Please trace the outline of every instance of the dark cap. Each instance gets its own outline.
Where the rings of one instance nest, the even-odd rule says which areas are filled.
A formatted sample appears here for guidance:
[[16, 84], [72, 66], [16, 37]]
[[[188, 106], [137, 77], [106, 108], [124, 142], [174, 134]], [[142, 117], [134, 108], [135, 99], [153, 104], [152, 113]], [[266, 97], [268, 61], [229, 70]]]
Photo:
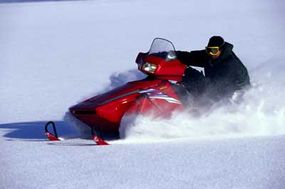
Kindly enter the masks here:
[[212, 36], [209, 40], [208, 45], [206, 46], [211, 47], [212, 47], [216, 46], [221, 47], [225, 44], [225, 42], [223, 38], [219, 36]]

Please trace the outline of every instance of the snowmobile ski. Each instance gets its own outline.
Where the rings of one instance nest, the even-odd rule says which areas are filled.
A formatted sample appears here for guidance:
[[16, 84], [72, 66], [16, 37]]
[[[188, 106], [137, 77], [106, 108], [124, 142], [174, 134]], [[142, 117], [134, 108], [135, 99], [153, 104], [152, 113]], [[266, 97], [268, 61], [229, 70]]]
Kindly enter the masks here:
[[[53, 121], [50, 121], [45, 124], [45, 134], [47, 137], [49, 141], [62, 141], [63, 139], [59, 137], [58, 136], [55, 124]], [[96, 132], [93, 128], [92, 126], [91, 132], [92, 136], [92, 140], [97, 144], [95, 145], [109, 145], [102, 137], [98, 136]], [[51, 125], [53, 132], [49, 131], [49, 128]]]
[[[53, 141], [60, 141], [59, 137], [58, 139], [57, 131], [55, 125], [56, 124], [52, 121], [50, 121], [46, 123], [45, 128], [45, 135], [47, 136], [48, 140]], [[53, 133], [48, 130], [49, 125], [51, 125], [53, 129]]]
[[91, 127], [91, 134], [94, 142], [98, 145], [109, 145], [102, 137], [98, 136], [97, 132], [95, 131], [94, 127]]

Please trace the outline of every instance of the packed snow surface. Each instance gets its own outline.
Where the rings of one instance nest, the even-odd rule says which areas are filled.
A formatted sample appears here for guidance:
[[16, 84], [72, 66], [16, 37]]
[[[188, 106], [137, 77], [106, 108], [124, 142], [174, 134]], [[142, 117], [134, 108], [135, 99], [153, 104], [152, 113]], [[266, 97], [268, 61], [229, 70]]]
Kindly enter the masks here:
[[[285, 184], [285, 137], [285, 81], [284, 77], [285, 63], [285, 26], [284, 13], [285, 3], [281, 0], [268, 1], [264, 0], [235, 1], [231, 0], [201, 1], [139, 0], [132, 1], [124, 0], [113, 1], [101, 0], [97, 1], [32, 2], [20, 3], [0, 3], [0, 136], [0, 161], [1, 165], [0, 178], [0, 188], [196, 188], [210, 188], [225, 189], [232, 188], [265, 189], [269, 188], [282, 189]], [[102, 93], [129, 81], [145, 77], [136, 68], [134, 61], [139, 51], [147, 51], [153, 38], [162, 37], [171, 40], [177, 49], [186, 50], [203, 49], [212, 35], [221, 35], [229, 42], [234, 44], [234, 51], [248, 68], [253, 88], [247, 91], [242, 102], [218, 106], [212, 111], [199, 118], [194, 118], [187, 111], [174, 113], [172, 118], [167, 120], [154, 119], [150, 117], [139, 117], [131, 122], [126, 117], [121, 125], [126, 137], [117, 141], [111, 141], [112, 145], [105, 147], [94, 146], [92, 141], [72, 138], [78, 136], [77, 130], [63, 121], [63, 117], [70, 106], [96, 94]], [[59, 134], [70, 139], [59, 143], [47, 142], [43, 134], [43, 126], [47, 120], [55, 120], [59, 130]]]

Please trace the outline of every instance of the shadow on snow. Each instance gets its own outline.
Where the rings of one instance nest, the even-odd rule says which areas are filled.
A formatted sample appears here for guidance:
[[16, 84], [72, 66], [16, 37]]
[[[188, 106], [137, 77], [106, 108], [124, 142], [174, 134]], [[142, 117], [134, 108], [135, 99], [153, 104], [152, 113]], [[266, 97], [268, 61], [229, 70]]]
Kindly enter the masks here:
[[[47, 122], [48, 121], [37, 121], [33, 122], [26, 122], [14, 123], [0, 124], [0, 130], [4, 130], [3, 134], [4, 133], [3, 137], [4, 137], [11, 140], [12, 139], [34, 140], [46, 140], [45, 131], [44, 127]], [[135, 69], [131, 70], [129, 70], [122, 73], [115, 73], [110, 76], [110, 86], [106, 87], [103, 91], [108, 91], [115, 88], [119, 87], [128, 82], [145, 78], [147, 76]], [[78, 131], [77, 129], [67, 124], [66, 122], [62, 121], [55, 121], [57, 132], [59, 137], [63, 136], [65, 137], [72, 138], [76, 138], [81, 137], [78, 135]]]
[[[46, 140], [45, 131], [44, 127], [47, 122], [43, 121], [40, 121], [36, 122], [28, 122], [16, 123], [0, 124], [0, 130], [5, 130], [4, 133], [6, 133], [2, 136], [9, 139], [14, 139], [35, 140]], [[60, 136], [73, 134], [75, 129], [70, 127], [62, 121], [55, 121], [56, 126], [59, 137]]]

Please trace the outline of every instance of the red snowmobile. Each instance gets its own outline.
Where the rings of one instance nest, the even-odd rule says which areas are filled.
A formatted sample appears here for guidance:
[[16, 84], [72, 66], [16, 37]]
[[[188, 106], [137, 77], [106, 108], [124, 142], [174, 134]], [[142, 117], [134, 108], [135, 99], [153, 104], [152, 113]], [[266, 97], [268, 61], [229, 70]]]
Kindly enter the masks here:
[[92, 131], [93, 138], [97, 144], [107, 144], [102, 137], [110, 135], [119, 136], [119, 129], [122, 118], [126, 115], [133, 114], [137, 115], [141, 114], [146, 115], [150, 114], [154, 116], [169, 117], [174, 110], [183, 110], [184, 106], [182, 102], [181, 90], [183, 91], [182, 87], [178, 84], [182, 79], [186, 66], [183, 64], [176, 58], [175, 49], [171, 41], [160, 38], [155, 38], [152, 43], [149, 51], [145, 53], [140, 52], [136, 58], [137, 68], [148, 76], [144, 79], [130, 82], [122, 86], [105, 93], [93, 97], [69, 108], [69, 111], [73, 118], [75, 118], [81, 122]]

